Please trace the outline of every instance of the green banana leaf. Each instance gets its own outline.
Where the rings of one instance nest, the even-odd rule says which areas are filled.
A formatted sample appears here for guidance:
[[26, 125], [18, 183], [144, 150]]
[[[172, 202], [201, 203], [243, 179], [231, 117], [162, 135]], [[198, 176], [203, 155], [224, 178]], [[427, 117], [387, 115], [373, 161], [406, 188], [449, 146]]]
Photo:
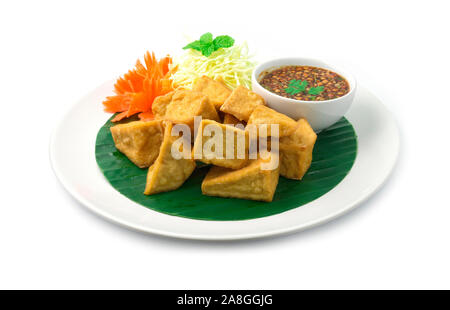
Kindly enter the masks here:
[[349, 172], [355, 160], [357, 152], [357, 137], [351, 124], [344, 118], [329, 128], [319, 133], [314, 149], [313, 160], [310, 168], [301, 181], [291, 180], [281, 177], [274, 198], [271, 203], [229, 198], [223, 198], [206, 196], [201, 194], [201, 183], [209, 168], [204, 165], [199, 165], [189, 179], [178, 190], [149, 196], [143, 194], [146, 182], [147, 169], [141, 169], [136, 166], [124, 155], [116, 149], [109, 128], [114, 125], [111, 121], [112, 117], [99, 130], [96, 141], [95, 155], [99, 167], [110, 184], [123, 195], [147, 208], [170, 215], [194, 219], [225, 221], [253, 219], [273, 215], [302, 206], [320, 197], [335, 187]]

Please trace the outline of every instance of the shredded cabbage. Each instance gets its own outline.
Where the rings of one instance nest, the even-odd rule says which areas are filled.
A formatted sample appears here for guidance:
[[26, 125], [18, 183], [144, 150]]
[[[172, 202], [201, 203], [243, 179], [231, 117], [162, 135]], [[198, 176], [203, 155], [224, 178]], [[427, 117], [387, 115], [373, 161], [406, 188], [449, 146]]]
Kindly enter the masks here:
[[214, 52], [208, 57], [206, 57], [196, 50], [190, 49], [182, 55], [174, 60], [172, 67], [178, 66], [177, 70], [171, 77], [176, 88], [186, 88], [191, 89], [196, 79], [204, 75], [214, 79], [221, 77], [228, 86], [233, 89], [240, 85], [244, 86], [251, 90], [251, 76], [256, 63], [250, 59], [253, 57], [248, 53], [248, 47], [246, 41], [242, 44], [233, 46], [228, 48], [222, 48]]

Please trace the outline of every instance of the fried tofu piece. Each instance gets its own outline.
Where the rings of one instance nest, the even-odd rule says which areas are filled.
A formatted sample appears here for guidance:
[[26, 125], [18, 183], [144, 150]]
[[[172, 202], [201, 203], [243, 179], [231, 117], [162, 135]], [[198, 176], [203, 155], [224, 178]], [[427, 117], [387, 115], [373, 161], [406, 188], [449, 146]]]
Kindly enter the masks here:
[[207, 96], [210, 102], [214, 105], [216, 109], [220, 109], [220, 108], [231, 93], [231, 90], [227, 87], [221, 82], [216, 80], [211, 79], [211, 78], [206, 76], [202, 76], [195, 81], [192, 90], [197, 91]]
[[156, 119], [162, 119], [166, 113], [167, 106], [171, 103], [174, 93], [175, 95], [175, 90], [164, 95], [156, 97], [152, 105], [152, 111], [155, 116]]
[[155, 160], [158, 156], [161, 143], [162, 143], [164, 130], [162, 121], [158, 120], [155, 120], [146, 122], [142, 121], [137, 121], [116, 125], [110, 128], [110, 129], [116, 148], [125, 155], [136, 165], [141, 168], [149, 167]]
[[263, 98], [255, 93], [246, 88], [242, 86], [238, 86], [238, 87], [234, 89], [230, 95], [225, 101], [223, 105], [220, 107], [220, 111], [231, 114], [241, 121], [245, 121], [247, 122], [254, 109], [259, 106], [264, 106], [265, 102]]
[[234, 125], [241, 124], [244, 128], [246, 124], [244, 121], [241, 121], [232, 115], [227, 113], [224, 113], [223, 122], [225, 124]]
[[203, 119], [211, 119], [219, 122], [219, 116], [213, 104], [209, 101], [208, 97], [199, 92], [188, 90], [178, 90], [173, 95], [171, 102], [167, 107], [164, 119], [168, 120], [174, 123], [180, 123], [189, 125], [193, 129], [195, 116], [202, 116]]
[[301, 180], [311, 165], [313, 149], [317, 138], [316, 134], [305, 119], [301, 119], [297, 122], [299, 125], [294, 133], [289, 136], [280, 138], [279, 143], [280, 165], [280, 174], [287, 178]]
[[245, 166], [248, 160], [248, 137], [246, 131], [244, 130], [229, 126], [210, 120], [202, 120], [194, 144], [193, 153], [194, 159], [195, 159], [207, 164], [213, 164], [222, 167], [234, 169], [239, 169]]
[[154, 163], [148, 170], [146, 187], [144, 193], [144, 194], [149, 195], [174, 190], [178, 188], [187, 180], [194, 170], [196, 166], [195, 161], [191, 158], [189, 150], [182, 149], [182, 143], [179, 150], [188, 155], [176, 160], [172, 155], [172, 146], [177, 140], [182, 138], [170, 135], [173, 127], [172, 123], [168, 122], [165, 126], [164, 138], [159, 151], [159, 155]]
[[221, 83], [228, 88], [228, 87], [225, 81], [222, 76], [217, 76], [213, 79], [216, 81]]
[[261, 169], [265, 162], [263, 159], [251, 160], [250, 165], [238, 170], [234, 170], [221, 167], [213, 166], [208, 173], [202, 183], [202, 193], [206, 195], [213, 196], [236, 198], [264, 201], [268, 202], [272, 201], [279, 179], [279, 165], [276, 169], [268, 170]]
[[267, 136], [271, 136], [271, 124], [279, 124], [279, 137], [289, 136], [295, 131], [298, 125], [294, 120], [287, 116], [265, 106], [257, 106], [249, 118], [247, 125], [253, 124], [258, 126], [259, 125], [267, 124]]

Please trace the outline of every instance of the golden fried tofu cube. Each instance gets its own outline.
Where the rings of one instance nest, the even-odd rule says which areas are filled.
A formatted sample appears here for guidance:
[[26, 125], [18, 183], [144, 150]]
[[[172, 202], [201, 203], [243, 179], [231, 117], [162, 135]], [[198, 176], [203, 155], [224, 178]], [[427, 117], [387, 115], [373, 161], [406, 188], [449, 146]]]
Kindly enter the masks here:
[[192, 129], [194, 125], [194, 116], [202, 116], [203, 119], [210, 119], [219, 121], [219, 117], [215, 108], [209, 100], [208, 97], [199, 92], [188, 90], [177, 90], [173, 96], [171, 102], [167, 107], [164, 119], [168, 120], [174, 123], [181, 123], [189, 125]]
[[278, 137], [282, 137], [290, 135], [295, 131], [298, 125], [294, 120], [287, 116], [272, 109], [265, 106], [257, 106], [254, 110], [249, 119], [247, 125], [253, 124], [257, 126], [267, 124], [267, 136], [271, 136], [271, 124], [279, 124], [279, 132]]
[[220, 107], [220, 111], [231, 114], [238, 119], [242, 121], [242, 120], [247, 122], [254, 109], [259, 106], [264, 106], [265, 102], [263, 98], [255, 93], [246, 88], [242, 86], [238, 86], [238, 87], [234, 89], [230, 95], [225, 101], [223, 105]]
[[228, 88], [228, 87], [225, 81], [222, 76], [217, 76], [213, 79], [216, 81], [221, 83]]
[[202, 120], [194, 143], [193, 153], [194, 159], [195, 159], [207, 164], [212, 164], [223, 167], [234, 169], [239, 169], [246, 165], [248, 158], [248, 138], [247, 134], [244, 130], [230, 126], [225, 125], [211, 120]]
[[195, 81], [192, 90], [197, 91], [207, 96], [210, 102], [214, 105], [216, 109], [220, 109], [220, 108], [231, 93], [231, 90], [222, 83], [222, 82], [214, 80], [206, 76], [202, 76]]
[[174, 126], [169, 121], [165, 126], [164, 139], [160, 148], [159, 155], [154, 163], [148, 170], [146, 187], [144, 193], [144, 194], [149, 195], [174, 190], [178, 188], [187, 180], [194, 170], [196, 166], [195, 162], [191, 157], [189, 150], [183, 149], [183, 144], [180, 144], [180, 152], [188, 155], [178, 159], [174, 158], [172, 152], [172, 145], [179, 139], [183, 139], [183, 137], [171, 136], [172, 127]]
[[317, 136], [316, 134], [305, 119], [301, 119], [297, 122], [299, 125], [294, 133], [289, 136], [280, 138], [279, 143], [280, 165], [280, 174], [287, 178], [300, 180], [310, 167], [312, 160], [312, 155]]
[[171, 103], [173, 95], [175, 94], [175, 90], [164, 95], [156, 97], [152, 105], [152, 111], [155, 116], [156, 119], [162, 119], [166, 113], [167, 106]]
[[234, 125], [241, 124], [244, 128], [246, 124], [244, 121], [241, 121], [232, 115], [227, 113], [224, 113], [223, 122], [225, 124]]
[[279, 179], [279, 165], [276, 169], [267, 170], [263, 169], [263, 164], [267, 162], [261, 158], [250, 162], [248, 166], [238, 170], [234, 170], [221, 167], [213, 166], [209, 171], [202, 183], [202, 193], [206, 195], [213, 196], [236, 198], [264, 201], [268, 202], [272, 201]]
[[110, 129], [116, 148], [125, 155], [136, 165], [141, 168], [149, 167], [156, 159], [159, 153], [160, 146], [163, 140], [163, 136], [164, 130], [162, 121], [158, 120], [153, 120], [147, 122], [141, 121], [137, 121], [116, 125], [110, 128]]

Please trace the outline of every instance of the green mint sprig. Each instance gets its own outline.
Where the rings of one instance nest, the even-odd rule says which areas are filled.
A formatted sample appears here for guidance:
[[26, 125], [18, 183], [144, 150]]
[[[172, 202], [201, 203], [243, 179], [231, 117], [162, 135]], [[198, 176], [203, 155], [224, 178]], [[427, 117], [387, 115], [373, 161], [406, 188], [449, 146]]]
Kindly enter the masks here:
[[213, 40], [213, 36], [209, 31], [201, 36], [199, 40], [194, 41], [182, 48], [185, 49], [193, 49], [201, 52], [204, 56], [208, 57], [214, 52], [222, 48], [226, 48], [230, 47], [234, 45], [234, 39], [227, 35], [216, 36]]
[[306, 87], [308, 86], [308, 82], [306, 81], [296, 80], [294, 79], [289, 82], [289, 87], [288, 87], [285, 89], [286, 93], [293, 95], [297, 94], [301, 92], [305, 91]]
[[325, 86], [320, 86], [316, 87], [311, 87], [308, 92], [308, 94], [313, 95], [319, 95], [322, 91], [323, 93], [324, 87]]
[[[285, 88], [285, 92], [292, 95], [295, 95], [302, 92], [305, 92], [308, 85], [308, 83], [305, 79], [305, 81], [297, 80], [294, 79], [289, 82], [289, 87]], [[316, 95], [318, 95], [325, 90], [323, 86], [319, 86], [317, 87], [312, 87], [308, 90], [307, 94], [311, 95], [310, 99], [314, 100]]]

